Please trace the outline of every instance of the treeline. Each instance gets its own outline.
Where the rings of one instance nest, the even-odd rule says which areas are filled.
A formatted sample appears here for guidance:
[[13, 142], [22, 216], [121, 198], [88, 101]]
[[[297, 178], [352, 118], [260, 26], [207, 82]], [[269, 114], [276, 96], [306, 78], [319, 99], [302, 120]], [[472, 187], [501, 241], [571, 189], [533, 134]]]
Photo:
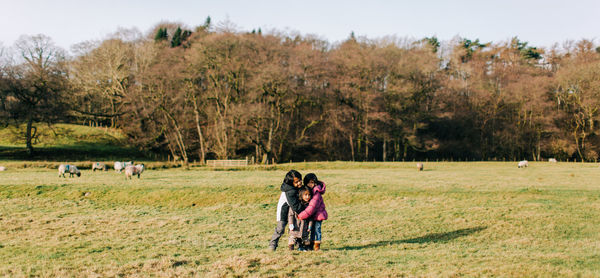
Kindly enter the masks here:
[[0, 113], [3, 124], [25, 123], [24, 138], [31, 153], [36, 124], [62, 122], [104, 125], [122, 129], [140, 149], [178, 157], [185, 161], [254, 156], [260, 162], [329, 160], [390, 161], [421, 159], [488, 160], [538, 160], [549, 157], [595, 161], [600, 151], [600, 132], [598, 128], [600, 101], [600, 49], [591, 41], [566, 42], [549, 49], [532, 47], [517, 38], [498, 43], [488, 43], [462, 38], [442, 43], [434, 37], [415, 40], [388, 38], [373, 40], [352, 35], [336, 45], [315, 37], [261, 31], [241, 32], [212, 26], [208, 19], [205, 24], [190, 30], [171, 23], [160, 24], [145, 37], [124, 31], [102, 41], [81, 43], [75, 48], [73, 57], [68, 57], [45, 36], [22, 37], [11, 50], [4, 49], [1, 77]]

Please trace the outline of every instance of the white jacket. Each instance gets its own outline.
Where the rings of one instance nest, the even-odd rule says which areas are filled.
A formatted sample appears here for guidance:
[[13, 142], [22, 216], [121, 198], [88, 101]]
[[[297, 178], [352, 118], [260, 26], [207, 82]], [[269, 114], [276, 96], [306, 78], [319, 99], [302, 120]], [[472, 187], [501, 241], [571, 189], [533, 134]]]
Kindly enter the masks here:
[[287, 203], [287, 198], [285, 192], [281, 192], [280, 198], [278, 202], [277, 209], [277, 221], [287, 221], [287, 219], [283, 220], [281, 218], [281, 214], [282, 206]]

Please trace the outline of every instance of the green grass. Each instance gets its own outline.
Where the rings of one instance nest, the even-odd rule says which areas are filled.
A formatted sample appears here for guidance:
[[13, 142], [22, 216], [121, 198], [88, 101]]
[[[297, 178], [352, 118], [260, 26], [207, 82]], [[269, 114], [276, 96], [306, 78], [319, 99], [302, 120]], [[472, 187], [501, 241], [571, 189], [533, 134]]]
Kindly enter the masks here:
[[100, 160], [147, 159], [145, 155], [138, 150], [127, 145], [126, 136], [116, 129], [97, 127], [92, 127], [69, 124], [56, 124], [51, 127], [43, 124], [37, 124], [37, 137], [34, 143], [35, 156], [32, 158], [28, 156], [25, 146], [25, 130], [24, 126], [17, 127], [11, 126], [4, 128], [0, 128], [0, 159], [9, 160], [19, 160], [73, 161]]
[[[424, 172], [417, 172], [414, 163], [352, 163], [334, 162], [286, 164], [271, 168], [249, 168], [236, 171], [210, 171], [205, 168], [157, 170], [144, 172], [141, 179], [125, 180], [125, 176], [116, 173], [83, 171], [81, 178], [58, 178], [56, 170], [29, 168], [0, 172], [0, 275], [11, 276], [226, 276], [301, 276], [305, 277], [392, 276], [515, 276], [600, 277], [600, 171], [597, 164], [567, 163], [531, 163], [528, 169], [516, 169], [516, 163], [486, 162], [426, 163]], [[329, 185], [324, 198], [330, 218], [323, 225], [323, 243], [321, 252], [291, 252], [284, 249], [287, 233], [280, 241], [281, 248], [274, 253], [267, 251], [268, 241], [276, 225], [275, 218], [280, 183], [289, 168], [301, 169], [302, 174], [314, 172]]]

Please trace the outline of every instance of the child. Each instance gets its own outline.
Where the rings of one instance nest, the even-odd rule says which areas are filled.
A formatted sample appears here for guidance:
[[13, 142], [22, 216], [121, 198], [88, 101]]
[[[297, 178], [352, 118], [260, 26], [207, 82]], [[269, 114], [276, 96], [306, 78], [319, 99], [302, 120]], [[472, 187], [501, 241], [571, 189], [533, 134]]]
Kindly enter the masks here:
[[[294, 246], [297, 242], [300, 251], [305, 251], [306, 247], [310, 245], [309, 232], [311, 228], [312, 224], [312, 220], [309, 219], [305, 220], [301, 220], [297, 219], [298, 213], [294, 212], [293, 210], [289, 210], [288, 216], [288, 220], [290, 232], [289, 240], [288, 242], [289, 250], [294, 250]], [[311, 190], [305, 187], [299, 190], [299, 197], [301, 204], [302, 209], [306, 208], [309, 203], [311, 199]]]
[[311, 242], [314, 242], [313, 250], [317, 252], [320, 248], [322, 234], [321, 233], [321, 226], [323, 220], [327, 220], [328, 216], [322, 196], [324, 193], [325, 195], [326, 186], [324, 182], [318, 180], [316, 175], [314, 173], [310, 173], [305, 176], [304, 181], [305, 185], [312, 189], [313, 196], [305, 210], [298, 214], [299, 219], [303, 220], [311, 217], [314, 221], [314, 225], [312, 225], [311, 235], [310, 236]]
[[280, 196], [277, 208], [277, 225], [274, 234], [273, 234], [268, 247], [274, 252], [277, 248], [280, 237], [284, 234], [290, 208], [297, 213], [302, 212], [298, 195], [298, 190], [302, 185], [302, 175], [295, 170], [290, 170], [286, 175], [280, 189], [282, 192]]

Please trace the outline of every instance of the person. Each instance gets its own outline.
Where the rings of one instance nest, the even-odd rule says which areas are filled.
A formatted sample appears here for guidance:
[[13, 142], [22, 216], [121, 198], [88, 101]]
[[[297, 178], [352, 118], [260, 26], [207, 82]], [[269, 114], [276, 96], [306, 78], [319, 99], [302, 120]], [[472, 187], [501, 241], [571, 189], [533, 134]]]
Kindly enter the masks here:
[[302, 220], [310, 218], [314, 220], [310, 234], [310, 240], [313, 244], [312, 249], [317, 252], [320, 248], [322, 237], [321, 227], [323, 221], [328, 219], [328, 215], [325, 206], [322, 196], [326, 190], [326, 183], [318, 180], [317, 176], [313, 173], [310, 173], [305, 176], [304, 181], [306, 186], [312, 189], [313, 195], [307, 207], [302, 212], [298, 214], [298, 218]]
[[[298, 213], [290, 209], [288, 214], [289, 232], [289, 239], [288, 244], [289, 250], [294, 250], [294, 246], [298, 245], [298, 250], [302, 251], [306, 251], [311, 242], [310, 241], [309, 234], [312, 224], [312, 219], [302, 220], [298, 219]], [[312, 196], [310, 188], [304, 187], [299, 190], [299, 197], [301, 205], [302, 211], [306, 208], [310, 201]]]
[[301, 212], [301, 204], [298, 195], [298, 191], [302, 186], [302, 176], [297, 170], [290, 170], [286, 175], [280, 188], [281, 192], [277, 207], [277, 225], [270, 241], [269, 248], [274, 252], [278, 246], [279, 239], [284, 234], [287, 224], [287, 218], [290, 209], [297, 213]]

